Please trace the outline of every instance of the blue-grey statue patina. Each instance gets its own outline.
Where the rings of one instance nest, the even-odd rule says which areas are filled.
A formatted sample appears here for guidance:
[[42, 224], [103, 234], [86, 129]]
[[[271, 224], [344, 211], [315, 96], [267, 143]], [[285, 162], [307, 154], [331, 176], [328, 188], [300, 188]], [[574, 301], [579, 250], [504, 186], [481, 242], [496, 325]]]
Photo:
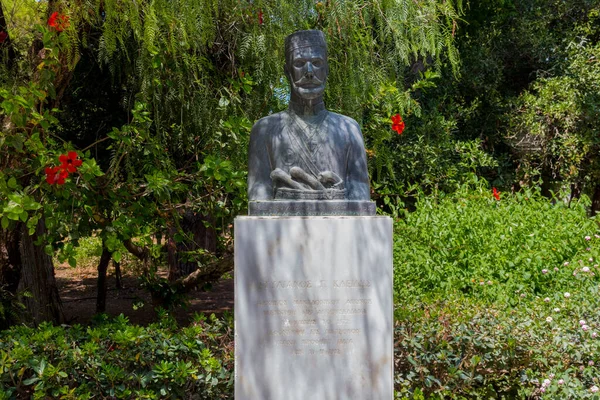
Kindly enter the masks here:
[[327, 48], [324, 35], [321, 31], [311, 30], [297, 32], [287, 37], [285, 43], [285, 73], [289, 80], [291, 96], [288, 110], [261, 119], [253, 127], [250, 139], [248, 189], [250, 215], [372, 215], [375, 211], [374, 203], [370, 202], [370, 192], [365, 150], [362, 136], [359, 126], [352, 118], [327, 111], [323, 102], [323, 94], [328, 73]]

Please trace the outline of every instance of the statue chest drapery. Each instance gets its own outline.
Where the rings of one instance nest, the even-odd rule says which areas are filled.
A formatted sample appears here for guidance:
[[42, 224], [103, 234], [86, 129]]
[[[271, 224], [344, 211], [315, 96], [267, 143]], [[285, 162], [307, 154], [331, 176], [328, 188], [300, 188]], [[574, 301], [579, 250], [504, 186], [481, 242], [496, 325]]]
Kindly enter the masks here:
[[268, 151], [272, 169], [278, 168], [288, 173], [292, 167], [299, 167], [316, 178], [323, 171], [333, 171], [342, 178], [346, 176], [347, 162], [347, 142], [333, 126], [334, 120], [331, 113], [326, 113], [323, 119], [316, 124], [306, 124], [298, 117], [290, 113], [282, 113], [280, 121], [281, 126], [272, 133], [268, 145]]

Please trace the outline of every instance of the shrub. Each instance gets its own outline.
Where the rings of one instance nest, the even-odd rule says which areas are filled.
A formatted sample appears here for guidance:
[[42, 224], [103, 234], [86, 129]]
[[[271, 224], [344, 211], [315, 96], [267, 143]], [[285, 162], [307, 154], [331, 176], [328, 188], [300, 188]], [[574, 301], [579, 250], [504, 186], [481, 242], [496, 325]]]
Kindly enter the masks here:
[[[555, 199], [551, 201], [536, 192], [512, 194], [501, 192], [499, 201], [494, 198], [491, 189], [481, 186], [474, 190], [464, 187], [457, 193], [436, 198], [423, 196], [418, 200], [416, 212], [408, 214], [395, 225], [394, 263], [395, 295], [401, 299], [420, 297], [433, 294], [463, 293], [491, 303], [500, 301], [515, 304], [515, 292], [526, 296], [537, 295], [544, 296], [559, 290], [568, 289], [581, 280], [598, 281], [598, 259], [600, 252], [599, 225], [586, 215], [587, 199], [569, 204]], [[577, 280], [573, 280], [573, 273], [579, 274]], [[592, 273], [581, 273], [586, 270]]]
[[194, 323], [186, 327], [178, 328], [173, 318], [164, 312], [160, 322], [144, 327], [129, 324], [127, 318], [121, 315], [110, 322], [105, 316], [99, 318], [94, 325], [86, 328], [76, 324], [72, 327], [43, 324], [36, 328], [19, 326], [0, 333], [0, 399], [23, 398], [48, 398], [83, 399], [102, 397], [129, 399], [185, 398], [206, 399], [219, 399], [232, 398], [233, 388], [233, 339], [231, 318], [218, 319], [213, 315], [209, 318], [197, 315]]
[[600, 319], [597, 312], [600, 302], [598, 286], [590, 286], [585, 291], [575, 292], [567, 298], [561, 292], [549, 300], [538, 298], [524, 300], [516, 307], [500, 307], [483, 305], [474, 299], [463, 296], [453, 296], [435, 301], [407, 305], [397, 310], [395, 353], [395, 382], [398, 398], [446, 398], [460, 399], [469, 398], [597, 398], [591, 388], [600, 386]]

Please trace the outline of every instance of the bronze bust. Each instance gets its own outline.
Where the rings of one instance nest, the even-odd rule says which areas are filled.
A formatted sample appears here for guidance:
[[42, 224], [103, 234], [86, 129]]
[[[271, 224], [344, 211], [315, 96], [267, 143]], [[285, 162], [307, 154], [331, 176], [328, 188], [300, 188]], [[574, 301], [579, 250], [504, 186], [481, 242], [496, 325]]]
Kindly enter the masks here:
[[[317, 211], [305, 213], [301, 211], [291, 213], [295, 215], [374, 215], [374, 204], [370, 202], [370, 192], [366, 158], [362, 134], [358, 125], [352, 118], [327, 111], [323, 102], [323, 94], [328, 73], [327, 50], [324, 34], [319, 30], [297, 31], [285, 39], [285, 73], [289, 81], [291, 96], [288, 110], [262, 118], [252, 128], [249, 153], [248, 193], [251, 214], [262, 206], [274, 211], [277, 207], [281, 210], [282, 204], [260, 204], [264, 202], [285, 202], [287, 209], [293, 208], [306, 210], [312, 207]], [[310, 205], [305, 202], [332, 202], [336, 203]], [[334, 213], [326, 212], [327, 208], [338, 210]], [[302, 202], [300, 208], [293, 202]]]

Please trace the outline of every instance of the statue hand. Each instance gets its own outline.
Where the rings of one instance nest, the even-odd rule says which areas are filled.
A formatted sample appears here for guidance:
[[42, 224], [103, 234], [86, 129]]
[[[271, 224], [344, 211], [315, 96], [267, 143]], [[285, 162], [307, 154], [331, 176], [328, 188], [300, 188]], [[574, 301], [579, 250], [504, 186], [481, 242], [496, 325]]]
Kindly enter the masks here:
[[293, 180], [291, 176], [282, 170], [277, 168], [271, 172], [270, 176], [272, 180], [274, 188], [285, 187], [293, 189], [306, 190], [310, 188], [303, 184], [299, 182]]
[[309, 186], [312, 190], [324, 190], [325, 188], [321, 182], [320, 182], [314, 177], [307, 173], [302, 169], [298, 167], [292, 167], [290, 170], [290, 174], [293, 179], [304, 184]]
[[319, 174], [318, 179], [322, 184], [324, 187], [328, 188], [332, 188], [340, 185], [344, 182], [343, 181], [337, 174], [331, 171], [324, 171]]

